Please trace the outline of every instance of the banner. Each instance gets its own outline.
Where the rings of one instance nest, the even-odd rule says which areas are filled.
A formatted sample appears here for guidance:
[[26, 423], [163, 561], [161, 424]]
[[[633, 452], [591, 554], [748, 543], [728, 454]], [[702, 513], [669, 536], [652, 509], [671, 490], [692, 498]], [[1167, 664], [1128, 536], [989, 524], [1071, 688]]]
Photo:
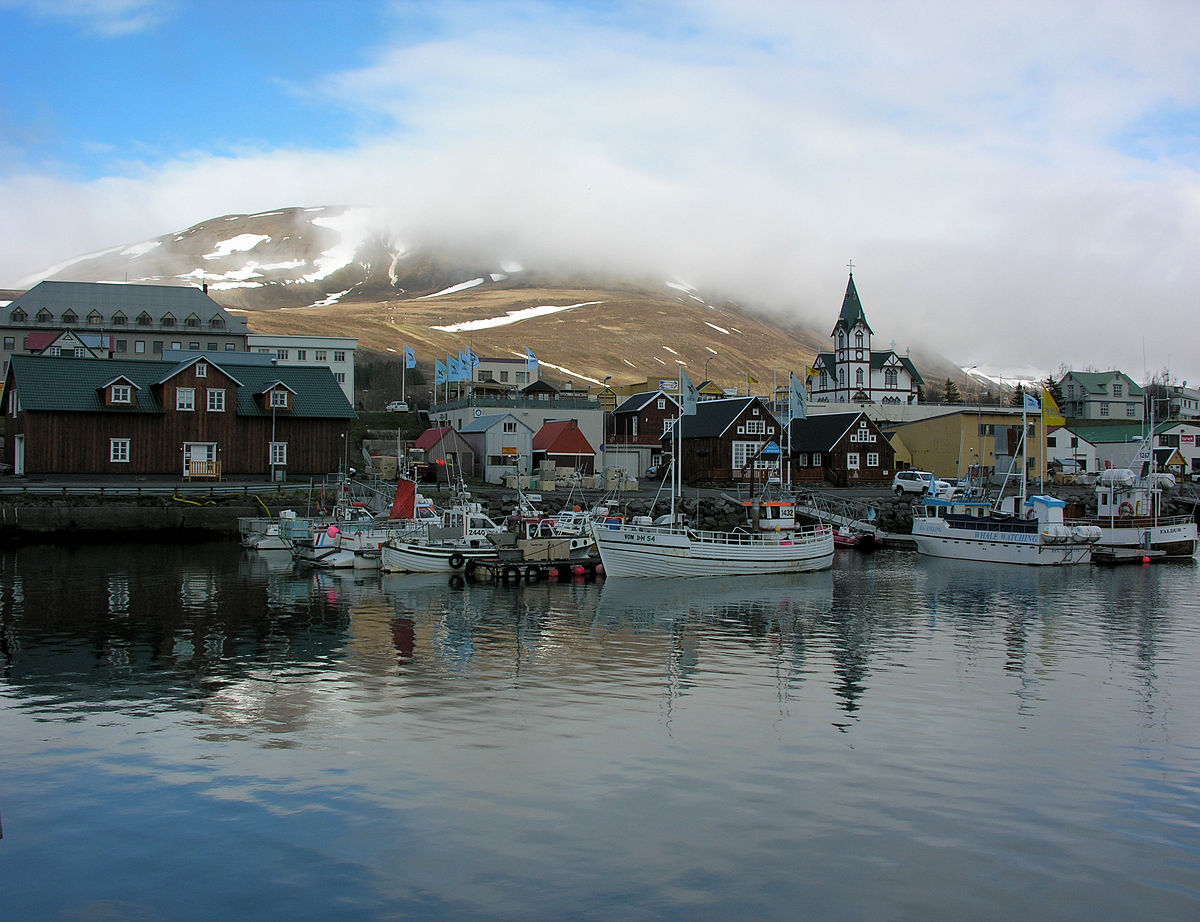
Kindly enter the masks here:
[[682, 411], [683, 415], [695, 415], [697, 411], [698, 393], [697, 389], [681, 365], [680, 367], [680, 377], [682, 388]]
[[405, 345], [404, 349], [405, 351], [405, 369], [413, 369], [416, 365], [415, 354], [411, 346]]
[[1040, 406], [1036, 397], [1028, 393], [1024, 393], [1024, 410], [1030, 412], [1040, 412]]
[[798, 378], [789, 370], [789, 421], [807, 418], [807, 390], [805, 382]]
[[447, 367], [441, 360], [437, 360], [435, 368], [435, 385], [441, 385], [447, 383]]
[[536, 375], [538, 370], [538, 360], [535, 354], [527, 346], [526, 353], [526, 359], [527, 369]]

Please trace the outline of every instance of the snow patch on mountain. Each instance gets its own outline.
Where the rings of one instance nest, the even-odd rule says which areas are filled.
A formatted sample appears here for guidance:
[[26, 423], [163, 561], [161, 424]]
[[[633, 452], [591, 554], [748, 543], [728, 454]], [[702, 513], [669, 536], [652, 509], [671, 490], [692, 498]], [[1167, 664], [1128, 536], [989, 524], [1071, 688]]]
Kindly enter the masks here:
[[203, 254], [202, 259], [211, 260], [224, 258], [235, 252], [242, 252], [251, 250], [259, 244], [271, 239], [268, 235], [244, 233], [225, 240], [219, 241], [215, 246], [214, 251], [208, 254]]
[[602, 301], [593, 301], [569, 305], [547, 305], [506, 312], [504, 316], [464, 322], [450, 325], [430, 327], [432, 329], [444, 332], [460, 332], [485, 329], [508, 325], [524, 320], [603, 303]]
[[428, 295], [422, 296], [419, 300], [439, 297], [445, 295], [454, 293], [476, 287], [484, 282], [484, 278], [480, 277], [468, 281], [457, 284]]

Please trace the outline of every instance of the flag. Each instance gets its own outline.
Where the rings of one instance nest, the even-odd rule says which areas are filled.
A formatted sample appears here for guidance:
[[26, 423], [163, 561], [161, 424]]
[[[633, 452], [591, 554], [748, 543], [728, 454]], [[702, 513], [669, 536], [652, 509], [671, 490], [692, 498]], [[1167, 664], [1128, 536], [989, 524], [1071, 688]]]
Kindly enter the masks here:
[[807, 413], [807, 391], [805, 383], [789, 371], [789, 422], [798, 419], [806, 419]]
[[538, 370], [538, 360], [535, 354], [527, 346], [526, 353], [526, 361], [528, 370], [536, 374]]
[[749, 384], [755, 384], [759, 383], [757, 378], [753, 376], [747, 371], [747, 379]]
[[698, 391], [682, 366], [680, 366], [682, 401], [681, 405], [683, 415], [695, 415], [697, 411]]
[[1042, 405], [1044, 422], [1047, 427], [1058, 426], [1065, 426], [1066, 420], [1052, 395], [1047, 388], [1043, 387]]
[[459, 382], [463, 380], [461, 366], [459, 360], [453, 356], [447, 355], [447, 362], [449, 381], [454, 382]]
[[1024, 411], [1035, 412], [1041, 411], [1037, 398], [1030, 393], [1026, 392], [1024, 395]]
[[415, 368], [416, 365], [415, 354], [411, 346], [405, 345], [405, 368], [410, 369]]
[[480, 357], [472, 351], [470, 347], [468, 347], [467, 352], [468, 365], [472, 370], [480, 364]]
[[447, 382], [447, 366], [441, 360], [437, 360], [435, 368], [435, 385], [440, 385]]
[[470, 358], [469, 349], [466, 353], [460, 349], [458, 358], [460, 371], [460, 379], [464, 381], [470, 381], [473, 377], [473, 367]]

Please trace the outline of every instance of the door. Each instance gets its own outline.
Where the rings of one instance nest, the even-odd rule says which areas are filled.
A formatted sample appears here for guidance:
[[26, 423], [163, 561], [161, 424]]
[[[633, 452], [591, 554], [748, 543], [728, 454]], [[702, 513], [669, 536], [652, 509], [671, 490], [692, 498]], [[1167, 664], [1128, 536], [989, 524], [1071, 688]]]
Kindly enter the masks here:
[[24, 434], [14, 435], [14, 475], [25, 475], [25, 455]]

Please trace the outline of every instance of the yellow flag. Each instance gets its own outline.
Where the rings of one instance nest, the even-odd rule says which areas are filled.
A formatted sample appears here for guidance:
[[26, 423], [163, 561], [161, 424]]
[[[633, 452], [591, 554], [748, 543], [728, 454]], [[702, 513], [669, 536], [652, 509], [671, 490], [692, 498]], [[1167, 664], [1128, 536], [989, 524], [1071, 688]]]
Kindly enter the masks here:
[[1066, 420], [1057, 404], [1048, 389], [1043, 386], [1042, 407], [1043, 424], [1047, 427], [1063, 426], [1066, 424]]
[[748, 383], [753, 384], [759, 383], [757, 378], [753, 377], [748, 371], [747, 374]]

